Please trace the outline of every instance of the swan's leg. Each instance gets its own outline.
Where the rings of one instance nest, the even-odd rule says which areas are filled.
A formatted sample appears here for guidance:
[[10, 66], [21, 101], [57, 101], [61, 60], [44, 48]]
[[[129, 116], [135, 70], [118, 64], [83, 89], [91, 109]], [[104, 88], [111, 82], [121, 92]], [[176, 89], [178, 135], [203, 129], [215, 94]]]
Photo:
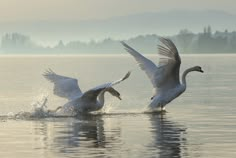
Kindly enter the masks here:
[[165, 111], [165, 107], [163, 106], [161, 106], [161, 111]]
[[48, 112], [52, 112], [55, 113], [63, 107], [61, 106], [58, 107], [54, 110], [48, 110]]
[[60, 106], [58, 107], [54, 110], [56, 112], [62, 108], [62, 106]]

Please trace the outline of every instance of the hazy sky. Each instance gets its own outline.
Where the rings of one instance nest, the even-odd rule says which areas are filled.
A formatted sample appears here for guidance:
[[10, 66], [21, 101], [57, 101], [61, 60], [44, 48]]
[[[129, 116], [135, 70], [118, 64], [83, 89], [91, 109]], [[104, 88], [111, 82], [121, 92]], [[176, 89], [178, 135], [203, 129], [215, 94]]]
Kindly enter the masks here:
[[40, 20], [74, 20], [103, 19], [115, 16], [119, 16], [138, 13], [147, 12], [166, 11], [174, 9], [194, 9], [198, 10], [211, 9], [221, 10], [236, 14], [236, 0], [175, 0], [177, 1], [171, 0], [0, 0], [0, 22], [15, 22], [19, 21]]

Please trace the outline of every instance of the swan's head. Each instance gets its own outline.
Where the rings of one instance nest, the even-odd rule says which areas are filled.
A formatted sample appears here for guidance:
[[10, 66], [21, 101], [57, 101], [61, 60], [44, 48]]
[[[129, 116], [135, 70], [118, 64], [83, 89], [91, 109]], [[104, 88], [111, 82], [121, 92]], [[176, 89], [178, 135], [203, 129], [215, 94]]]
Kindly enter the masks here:
[[122, 100], [119, 92], [114, 89], [115, 88], [110, 87], [108, 90], [110, 94], [116, 97], [120, 100]]
[[193, 70], [196, 71], [203, 73], [204, 73], [204, 72], [200, 66], [197, 66], [193, 67]]
[[122, 100], [119, 92], [117, 91], [112, 91], [111, 94], [116, 97], [120, 100]]

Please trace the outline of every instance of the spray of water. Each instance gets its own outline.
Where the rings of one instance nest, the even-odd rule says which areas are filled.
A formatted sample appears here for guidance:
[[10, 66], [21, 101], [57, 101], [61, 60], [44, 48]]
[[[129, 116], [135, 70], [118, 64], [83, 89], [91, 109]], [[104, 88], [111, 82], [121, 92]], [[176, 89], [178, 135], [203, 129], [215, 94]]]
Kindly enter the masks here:
[[[43, 92], [41, 95], [34, 97], [33, 101], [34, 100], [31, 104], [31, 110], [29, 111], [21, 111], [17, 113], [9, 112], [7, 115], [7, 119], [35, 119], [53, 117], [71, 117], [76, 116], [78, 115], [74, 109], [70, 104], [66, 104], [51, 111], [48, 107], [48, 93]], [[149, 113], [155, 113], [156, 111], [152, 109], [152, 110], [146, 108], [144, 109], [129, 109], [128, 111], [123, 109], [123, 110], [118, 107], [114, 101], [111, 100], [108, 104], [104, 104], [106, 105], [100, 110], [95, 112], [91, 112], [92, 115], [98, 115], [105, 114], [103, 115], [110, 114], [130, 114]], [[132, 106], [128, 104], [130, 102], [126, 102], [126, 106]], [[5, 119], [0, 119], [3, 120]]]
[[10, 112], [7, 114], [7, 118], [10, 119], [28, 119], [39, 118], [43, 118], [48, 117], [53, 115], [53, 111], [52, 113], [49, 109], [48, 111], [47, 103], [48, 99], [48, 95], [49, 94], [45, 93], [34, 98], [34, 100], [31, 104], [31, 110], [29, 111], [21, 111], [17, 113]]

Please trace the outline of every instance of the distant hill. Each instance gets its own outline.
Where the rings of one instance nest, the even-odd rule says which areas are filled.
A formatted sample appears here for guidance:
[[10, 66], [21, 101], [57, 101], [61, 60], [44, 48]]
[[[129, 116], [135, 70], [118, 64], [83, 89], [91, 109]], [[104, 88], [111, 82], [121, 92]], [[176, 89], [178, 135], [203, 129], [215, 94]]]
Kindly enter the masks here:
[[212, 10], [195, 11], [189, 10], [174, 10], [176, 11], [146, 13], [124, 16], [118, 17], [114, 17], [109, 19], [103, 20], [75, 21], [32, 21], [13, 23], [4, 23], [0, 24], [0, 34], [2, 37], [5, 33], [12, 32], [17, 32], [28, 35], [31, 35], [36, 42], [47, 43], [53, 43], [60, 39], [64, 41], [80, 40], [81, 41], [88, 41], [92, 39], [99, 40], [110, 37], [114, 39], [127, 39], [142, 34], [172, 35], [178, 33], [179, 30], [186, 28], [196, 33], [202, 31], [203, 27], [207, 25], [211, 25], [215, 30], [223, 30], [227, 28], [229, 30], [234, 30], [236, 25], [236, 15], [230, 14], [222, 11]]
[[[30, 37], [28, 36], [17, 33], [13, 33], [11, 34], [6, 34], [2, 37], [1, 44], [0, 52], [6, 54], [108, 54], [125, 53], [125, 51], [120, 43], [120, 41], [109, 38], [100, 41], [96, 41], [92, 40], [89, 42], [85, 42], [77, 40], [72, 41], [65, 43], [61, 40], [53, 47], [47, 46], [43, 46], [39, 45], [32, 41]], [[228, 30], [221, 31], [217, 31], [213, 32], [210, 26], [206, 26], [208, 27], [204, 27], [203, 31], [199, 33], [193, 33], [186, 29], [181, 30], [177, 35], [170, 36], [167, 38], [171, 38], [176, 45], [178, 49], [181, 53], [236, 53], [236, 31], [229, 32]], [[143, 53], [156, 53], [157, 51], [158, 38], [159, 36], [155, 34], [147, 34], [145, 35], [141, 35], [125, 40], [123, 40], [139, 51]]]

